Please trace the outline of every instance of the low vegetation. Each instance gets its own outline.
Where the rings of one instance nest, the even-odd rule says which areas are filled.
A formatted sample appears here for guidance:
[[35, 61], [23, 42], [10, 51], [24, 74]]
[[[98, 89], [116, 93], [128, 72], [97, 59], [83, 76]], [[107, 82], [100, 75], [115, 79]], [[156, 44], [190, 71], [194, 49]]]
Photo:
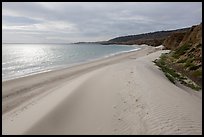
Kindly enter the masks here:
[[186, 51], [190, 49], [191, 45], [192, 44], [184, 44], [184, 45], [176, 49], [173, 55], [173, 57], [177, 58], [186, 53]]
[[[185, 85], [197, 91], [201, 89], [201, 87], [199, 86], [194, 82], [186, 76], [185, 75], [178, 72], [170, 66], [170, 63], [169, 65], [167, 59], [168, 61], [169, 57], [168, 54], [162, 54], [159, 59], [157, 59], [154, 61], [153, 61], [156, 65], [160, 67], [160, 68], [164, 73], [167, 78], [174, 84], [177, 82], [181, 82], [180, 83]], [[202, 71], [196, 70], [198, 71], [194, 71], [194, 75], [198, 76], [201, 75], [202, 75]], [[178, 62], [185, 62], [188, 60], [184, 59], [186, 60], [181, 60]], [[181, 51], [177, 52], [180, 54], [181, 54]], [[192, 61], [188, 61], [189, 64]], [[193, 66], [191, 67], [195, 67], [197, 66]]]

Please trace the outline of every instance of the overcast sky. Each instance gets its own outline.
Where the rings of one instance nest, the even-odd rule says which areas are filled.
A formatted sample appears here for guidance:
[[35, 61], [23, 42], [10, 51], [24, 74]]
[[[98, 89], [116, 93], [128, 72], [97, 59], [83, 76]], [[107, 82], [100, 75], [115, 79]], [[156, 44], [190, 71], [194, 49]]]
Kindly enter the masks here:
[[87, 3], [79, 2], [75, 3], [71, 2], [63, 3], [61, 2], [57, 3], [49, 2], [51, 3], [41, 2], [43, 3], [19, 2], [15, 3], [9, 2], [8, 3], [4, 2], [2, 5], [2, 35], [3, 42], [13, 43], [57, 43], [85, 41], [96, 41], [107, 40], [119, 36], [143, 33], [164, 30], [181, 28], [199, 24], [202, 22], [202, 2], [196, 2], [192, 3], [188, 2], [170, 2], [172, 3], [167, 2], [163, 3], [157, 2], [152, 3], [132, 2], [127, 3], [123, 2], [105, 2]]

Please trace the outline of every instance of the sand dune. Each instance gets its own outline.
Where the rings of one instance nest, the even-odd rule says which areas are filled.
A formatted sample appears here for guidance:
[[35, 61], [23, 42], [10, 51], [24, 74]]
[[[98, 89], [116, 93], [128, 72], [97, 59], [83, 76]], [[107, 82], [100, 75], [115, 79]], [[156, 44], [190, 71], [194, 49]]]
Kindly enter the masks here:
[[[10, 81], [3, 83], [3, 108], [4, 112], [2, 116], [3, 122], [2, 134], [202, 134], [202, 99], [196, 96], [175, 85], [171, 83], [159, 69], [154, 65], [152, 61], [157, 58], [163, 53], [169, 51], [156, 51], [151, 47], [145, 47], [141, 50], [135, 52], [127, 53], [110, 58], [59, 71], [51, 72], [19, 79], [18, 81]], [[13, 97], [15, 101], [12, 102]]]

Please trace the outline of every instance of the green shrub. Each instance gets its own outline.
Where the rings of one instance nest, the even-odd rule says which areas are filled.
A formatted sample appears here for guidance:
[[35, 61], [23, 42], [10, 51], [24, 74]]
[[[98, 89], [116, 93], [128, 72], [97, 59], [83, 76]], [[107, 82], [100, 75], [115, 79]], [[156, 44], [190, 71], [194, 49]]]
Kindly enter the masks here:
[[174, 77], [172, 77], [169, 73], [165, 73], [165, 76], [174, 84], [175, 84], [175, 80]]
[[196, 77], [202, 76], [202, 70], [197, 70], [193, 72], [192, 75]]
[[187, 44], [187, 43], [183, 45], [177, 49], [175, 51], [173, 55], [173, 57], [177, 58], [182, 55], [186, 53], [186, 52], [191, 46], [191, 44]]
[[193, 89], [197, 91], [201, 89], [202, 88], [198, 86], [191, 83], [187, 83], [187, 86], [192, 88]]
[[189, 70], [196, 70], [202, 66], [200, 65], [197, 66], [193, 65], [190, 67], [189, 66]]
[[160, 59], [166, 59], [167, 57], [167, 53], [162, 53], [160, 57]]
[[172, 69], [169, 69], [169, 73], [174, 77], [178, 77], [179, 78], [178, 72], [177, 74], [176, 71]]
[[[181, 82], [180, 83], [185, 85], [195, 90], [197, 90], [201, 89], [198, 85], [191, 81], [190, 79], [188, 80], [187, 79], [188, 79], [187, 77], [181, 74], [176, 72], [173, 68], [170, 67], [170, 64], [168, 64], [169, 58], [169, 56], [162, 55], [159, 59], [153, 61], [156, 65], [160, 67], [160, 68], [164, 73], [167, 78], [174, 84], [175, 84], [177, 80]], [[178, 62], [180, 62], [185, 63], [185, 67], [187, 67], [191, 70], [195, 70], [197, 71], [194, 71], [193, 75], [197, 76], [201, 76], [202, 74], [202, 70], [198, 70], [197, 69], [202, 66], [200, 65], [197, 66], [192, 63], [195, 59], [193, 58], [187, 58], [189, 59], [185, 59], [177, 61]], [[187, 82], [185, 81], [187, 80], [188, 81]]]
[[175, 78], [180, 76], [175, 72], [176, 71], [172, 69], [167, 66], [166, 66], [165, 62], [161, 59], [156, 61], [155, 60], [157, 67], [158, 65], [165, 74], [168, 79], [173, 83], [175, 83], [173, 77], [175, 77]]
[[177, 61], [177, 63], [183, 63], [187, 61], [187, 57], [186, 59], [182, 59]]
[[196, 66], [194, 64], [190, 63], [186, 63], [185, 66], [186, 68], [190, 68]]
[[184, 67], [188, 68], [186, 67], [191, 67], [196, 66], [192, 63], [194, 59], [194, 58], [191, 58], [187, 59], [187, 60], [184, 66]]

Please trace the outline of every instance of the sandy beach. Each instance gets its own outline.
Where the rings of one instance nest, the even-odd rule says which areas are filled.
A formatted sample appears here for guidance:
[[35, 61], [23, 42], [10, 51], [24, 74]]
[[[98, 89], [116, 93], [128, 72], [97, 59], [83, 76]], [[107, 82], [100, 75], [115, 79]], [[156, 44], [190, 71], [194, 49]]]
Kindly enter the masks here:
[[43, 73], [7, 81], [2, 83], [2, 134], [93, 134], [157, 134], [202, 134], [202, 90], [198, 93], [188, 88], [181, 85], [175, 85], [171, 83], [152, 61], [159, 57], [162, 53], [169, 52], [166, 50], [160, 50], [149, 46], [145, 46], [140, 50], [122, 54], [61, 70]]

